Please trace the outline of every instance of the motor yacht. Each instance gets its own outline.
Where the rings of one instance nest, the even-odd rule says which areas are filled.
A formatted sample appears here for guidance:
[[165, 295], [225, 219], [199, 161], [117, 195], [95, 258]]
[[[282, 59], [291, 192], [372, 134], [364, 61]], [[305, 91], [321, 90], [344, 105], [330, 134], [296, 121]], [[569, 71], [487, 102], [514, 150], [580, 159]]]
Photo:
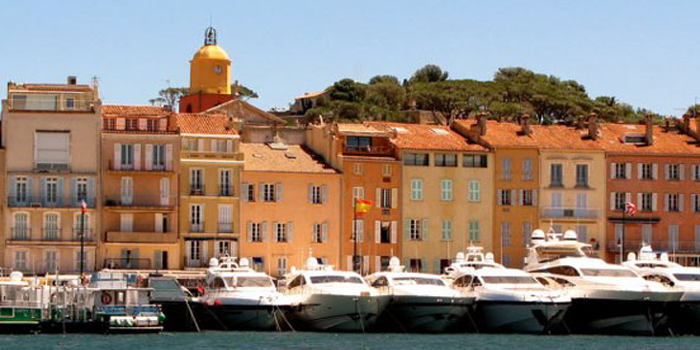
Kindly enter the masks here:
[[290, 310], [287, 314], [289, 320], [294, 328], [319, 331], [366, 331], [373, 326], [382, 310], [376, 290], [368, 285], [360, 275], [354, 272], [334, 270], [332, 266], [318, 264], [317, 258], [309, 257], [305, 266], [302, 270], [293, 269], [285, 278], [286, 282], [284, 294], [290, 298], [291, 304]]
[[29, 282], [25, 281], [22, 272], [15, 271], [10, 274], [9, 279], [4, 279], [0, 280], [0, 332], [35, 332], [39, 329], [43, 307], [41, 290], [32, 287]]
[[532, 232], [532, 245], [529, 249], [526, 264], [524, 270], [536, 274], [541, 282], [553, 288], [562, 288], [568, 290], [572, 299], [572, 306], [566, 314], [563, 324], [568, 332], [580, 333], [637, 334], [653, 335], [667, 329], [667, 307], [681, 298], [682, 292], [669, 289], [657, 283], [646, 281], [626, 266], [609, 264], [598, 257], [590, 245], [578, 242], [576, 233], [570, 229], [563, 234], [551, 230], [546, 234], [541, 229]]
[[492, 253], [484, 253], [483, 247], [471, 246], [466, 248], [466, 252], [458, 252], [454, 261], [445, 269], [444, 273], [448, 279], [456, 275], [461, 272], [484, 268], [504, 268], [502, 265], [495, 262]]
[[[563, 291], [551, 290], [542, 285], [531, 275], [521, 270], [506, 268], [494, 262], [491, 252], [484, 255], [481, 251], [473, 250], [464, 256], [459, 255], [452, 267], [447, 269], [451, 274], [453, 288], [459, 291], [465, 296], [476, 296], [476, 304], [474, 310], [474, 327], [480, 332], [549, 333], [553, 332], [563, 320], [567, 310], [571, 304], [571, 298]], [[467, 260], [479, 262], [478, 268], [463, 266]]]
[[700, 334], [700, 328], [696, 325], [700, 324], [700, 267], [685, 267], [668, 259], [668, 254], [664, 252], [655, 253], [649, 245], [642, 245], [638, 255], [629, 252], [628, 259], [622, 264], [635, 271], [646, 280], [660, 283], [670, 289], [682, 291], [683, 295], [679, 302], [671, 304], [668, 309], [669, 319], [669, 327], [672, 334]]
[[203, 307], [203, 328], [226, 330], [270, 330], [281, 329], [284, 323], [282, 318], [284, 312], [289, 308], [289, 301], [283, 294], [278, 292], [271, 277], [266, 274], [252, 270], [249, 266], [248, 260], [243, 258], [236, 262], [236, 258], [226, 256], [219, 259], [214, 258], [210, 259], [210, 266], [206, 272], [206, 287], [204, 293], [198, 300]]
[[388, 271], [374, 273], [366, 278], [369, 284], [378, 290], [380, 303], [386, 305], [377, 323], [379, 329], [391, 331], [414, 332], [441, 332], [455, 330], [475, 301], [475, 296], [465, 296], [448, 286], [444, 279], [437, 275], [406, 272], [404, 266], [401, 266], [398, 258], [392, 257], [389, 264]]

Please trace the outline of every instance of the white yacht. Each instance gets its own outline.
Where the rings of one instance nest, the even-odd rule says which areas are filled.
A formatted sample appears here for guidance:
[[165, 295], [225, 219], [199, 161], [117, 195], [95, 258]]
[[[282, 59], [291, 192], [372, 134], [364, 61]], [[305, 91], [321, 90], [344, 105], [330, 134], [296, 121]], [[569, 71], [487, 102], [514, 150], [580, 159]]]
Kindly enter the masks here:
[[681, 300], [669, 307], [670, 329], [673, 334], [700, 334], [700, 328], [696, 325], [700, 324], [700, 267], [685, 267], [669, 260], [667, 253], [655, 253], [650, 246], [644, 245], [640, 250], [639, 254], [629, 253], [628, 258], [623, 264], [635, 271], [646, 280], [660, 283], [668, 288], [684, 292]]
[[377, 291], [369, 286], [361, 276], [355, 272], [334, 270], [331, 266], [319, 265], [316, 258], [311, 257], [307, 259], [306, 266], [301, 270], [292, 269], [291, 273], [285, 276], [286, 283], [285, 294], [291, 300], [291, 307], [287, 317], [295, 329], [304, 329], [320, 331], [365, 331], [373, 326], [382, 310], [378, 297]]
[[[474, 327], [480, 332], [550, 333], [556, 329], [562, 321], [571, 303], [571, 299], [566, 292], [548, 289], [537, 281], [534, 277], [523, 271], [504, 267], [493, 261], [493, 255], [489, 253], [485, 255], [481, 250], [472, 249], [465, 255], [460, 254], [453, 265], [445, 270], [451, 273], [453, 281], [453, 288], [465, 295], [476, 297], [476, 305], [474, 311]], [[472, 267], [466, 266], [471, 262], [477, 262], [476, 266]]]
[[597, 256], [590, 245], [578, 242], [576, 232], [569, 230], [562, 234], [551, 231], [546, 236], [543, 230], [535, 230], [532, 234], [532, 245], [529, 249], [525, 270], [529, 272], [542, 274], [538, 279], [544, 283], [551, 282], [549, 286], [567, 289], [572, 299], [572, 305], [566, 315], [564, 322], [566, 330], [576, 333], [645, 334], [653, 335], [667, 327], [667, 306], [681, 298], [682, 292], [671, 290], [657, 283], [646, 281], [627, 267], [607, 263]]
[[266, 274], [252, 270], [249, 266], [248, 259], [242, 258], [236, 264], [236, 258], [226, 256], [219, 259], [214, 258], [210, 259], [210, 266], [206, 272], [206, 286], [205, 293], [198, 299], [205, 308], [204, 317], [206, 327], [221, 330], [271, 330], [280, 329], [283, 325], [283, 313], [289, 308], [289, 301], [285, 296], [277, 291], [271, 277]]
[[463, 296], [457, 291], [449, 287], [443, 278], [437, 275], [406, 272], [397, 257], [391, 257], [388, 271], [375, 273], [367, 277], [367, 281], [379, 292], [380, 304], [387, 304], [376, 325], [383, 330], [389, 330], [407, 332], [442, 332], [456, 329], [458, 325], [465, 317], [469, 309], [474, 304], [475, 296]]
[[504, 268], [502, 265], [495, 262], [492, 253], [484, 253], [483, 247], [470, 246], [466, 248], [466, 252], [458, 252], [454, 261], [444, 271], [445, 275], [450, 278], [461, 272], [484, 268]]

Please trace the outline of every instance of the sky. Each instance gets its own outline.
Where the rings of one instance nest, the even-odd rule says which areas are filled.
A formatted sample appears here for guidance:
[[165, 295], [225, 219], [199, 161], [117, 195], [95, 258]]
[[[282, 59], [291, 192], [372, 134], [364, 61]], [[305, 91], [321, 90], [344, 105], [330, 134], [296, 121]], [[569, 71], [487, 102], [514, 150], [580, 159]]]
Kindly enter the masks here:
[[94, 75], [99, 78], [101, 96], [105, 104], [147, 104], [163, 87], [189, 86], [189, 61], [203, 42], [205, 28], [211, 24], [218, 30], [218, 42], [232, 58], [232, 77], [257, 92], [261, 97], [250, 102], [264, 109], [285, 108], [301, 93], [322, 90], [343, 77], [365, 82], [375, 75], [389, 74], [406, 79], [417, 69], [428, 63], [440, 65], [454, 79], [491, 80], [497, 68], [520, 66], [537, 72], [575, 80], [584, 85], [590, 96], [614, 96], [621, 101], [667, 115], [679, 115], [700, 96], [700, 38], [697, 21], [700, 1], [591, 0], [583, 1], [456, 1], [306, 0], [284, 1], [2, 1], [0, 8], [0, 94], [5, 98], [7, 81], [34, 83], [64, 83], [68, 75], [76, 75], [80, 83], [87, 83]]

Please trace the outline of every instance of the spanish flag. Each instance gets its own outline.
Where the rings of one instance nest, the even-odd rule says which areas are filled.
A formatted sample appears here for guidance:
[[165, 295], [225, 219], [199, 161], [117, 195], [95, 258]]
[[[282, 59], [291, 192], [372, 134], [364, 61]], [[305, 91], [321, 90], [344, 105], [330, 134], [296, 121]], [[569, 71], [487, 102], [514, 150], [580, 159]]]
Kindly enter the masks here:
[[355, 216], [359, 218], [364, 216], [371, 209], [374, 204], [374, 202], [370, 200], [358, 199], [356, 199], [355, 206]]

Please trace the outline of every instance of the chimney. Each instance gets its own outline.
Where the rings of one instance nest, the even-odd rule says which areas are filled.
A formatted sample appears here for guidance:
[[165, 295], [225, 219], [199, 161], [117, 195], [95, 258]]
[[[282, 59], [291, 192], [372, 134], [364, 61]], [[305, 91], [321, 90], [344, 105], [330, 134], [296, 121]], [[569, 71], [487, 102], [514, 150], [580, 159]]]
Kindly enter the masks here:
[[653, 120], [652, 115], [646, 115], [645, 118], [645, 126], [646, 124], [645, 133], [646, 144], [650, 146], [653, 145]]
[[669, 132], [670, 130], [670, 121], [669, 117], [665, 117], [664, 120], [664, 130], [665, 132]]
[[529, 135], [533, 132], [530, 126], [530, 115], [526, 113], [525, 113], [520, 116], [521, 123], [521, 131], [523, 135]]
[[682, 131], [687, 134], [690, 130], [690, 122], [691, 116], [689, 113], [685, 113], [682, 117], [682, 123], [680, 126], [681, 131]]
[[597, 114], [595, 113], [590, 113], [588, 120], [588, 132], [590, 139], [595, 140], [597, 140], [598, 134]]
[[485, 136], [487, 132], [486, 113], [482, 112], [481, 112], [476, 115], [477, 122], [477, 127], [479, 134], [479, 136]]
[[77, 83], [77, 77], [75, 76], [68, 76], [67, 79], [67, 84], [70, 85], [76, 85]]

